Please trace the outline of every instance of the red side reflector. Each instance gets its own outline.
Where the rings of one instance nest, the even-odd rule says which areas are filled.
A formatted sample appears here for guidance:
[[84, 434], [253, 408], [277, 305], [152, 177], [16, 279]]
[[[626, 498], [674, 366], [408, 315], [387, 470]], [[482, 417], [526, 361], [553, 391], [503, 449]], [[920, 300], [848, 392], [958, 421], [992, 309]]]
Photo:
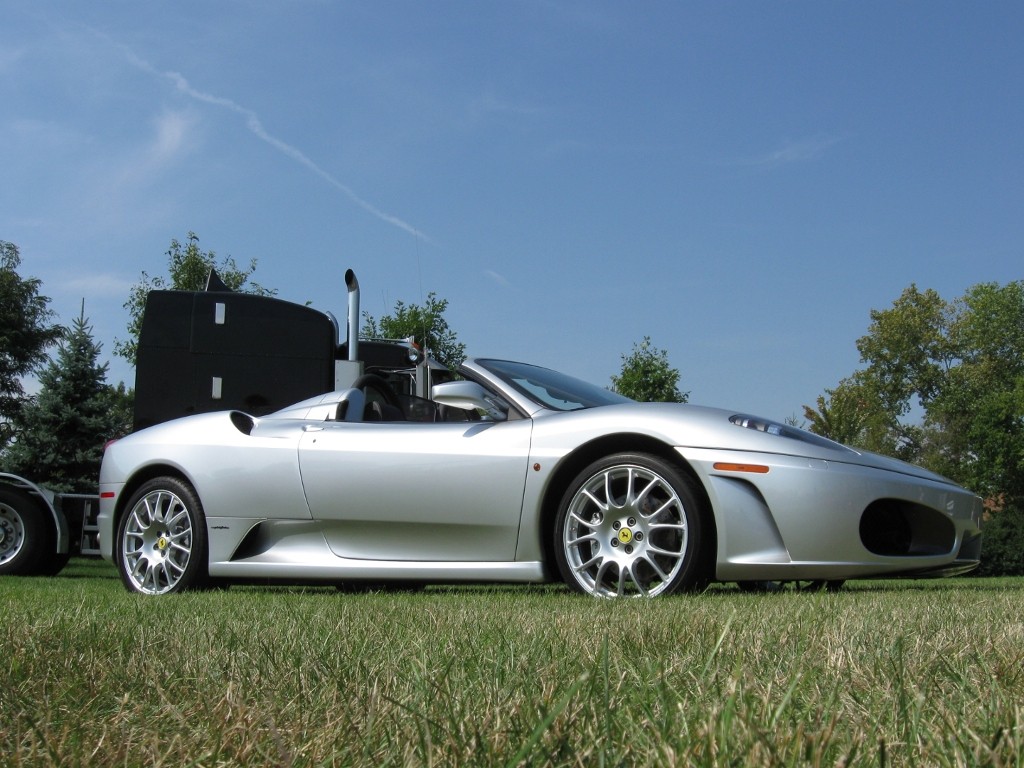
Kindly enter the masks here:
[[716, 462], [713, 466], [714, 470], [723, 471], [762, 474], [768, 474], [770, 467], [763, 465], [734, 463], [720, 462]]
[[103, 492], [100, 494], [100, 498], [113, 498], [115, 497], [115, 493], [111, 491], [107, 491], [109, 492]]

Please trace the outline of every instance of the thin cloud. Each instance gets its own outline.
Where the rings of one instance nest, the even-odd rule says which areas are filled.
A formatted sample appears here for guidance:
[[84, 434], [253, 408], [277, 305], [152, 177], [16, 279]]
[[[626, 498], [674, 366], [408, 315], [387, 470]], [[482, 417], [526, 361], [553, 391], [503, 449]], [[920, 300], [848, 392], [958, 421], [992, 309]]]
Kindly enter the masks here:
[[156, 137], [151, 148], [151, 153], [155, 162], [162, 163], [166, 159], [175, 157], [183, 147], [185, 143], [185, 139], [192, 122], [188, 116], [173, 112], [165, 112], [156, 123]]
[[322, 168], [300, 150], [267, 132], [257, 114], [251, 110], [230, 99], [201, 91], [193, 87], [183, 75], [174, 71], [161, 71], [123, 45], [109, 41], [120, 49], [133, 66], [155, 77], [168, 81], [181, 93], [194, 100], [231, 111], [243, 118], [247, 127], [255, 136], [343, 193], [352, 202], [375, 217], [426, 242], [433, 242], [427, 235], [399, 217], [382, 210], [358, 195], [355, 191]]
[[509, 280], [503, 275], [497, 272], [490, 270], [485, 270], [484, 274], [497, 284], [506, 287], [510, 286]]
[[149, 180], [153, 174], [171, 165], [175, 159], [191, 150], [189, 139], [196, 121], [192, 116], [186, 113], [166, 111], [154, 121], [152, 139], [122, 162], [120, 173], [115, 175], [118, 185], [125, 184], [137, 185]]
[[776, 149], [755, 157], [735, 160], [732, 164], [740, 166], [769, 169], [791, 164], [814, 161], [820, 158], [830, 149], [846, 139], [846, 135], [818, 135], [799, 140], [789, 142]]
[[[160, 191], [161, 180], [173, 170], [178, 160], [192, 152], [198, 143], [195, 129], [198, 119], [192, 112], [196, 108], [189, 104], [184, 111], [165, 111], [153, 118], [148, 135], [137, 142], [119, 144], [112, 153], [104, 152], [85, 155], [85, 164], [73, 174], [75, 199], [73, 204], [77, 215], [85, 217], [90, 228], [123, 228], [129, 226], [144, 226], [172, 215], [176, 200]], [[155, 189], [158, 194], [147, 194]]]

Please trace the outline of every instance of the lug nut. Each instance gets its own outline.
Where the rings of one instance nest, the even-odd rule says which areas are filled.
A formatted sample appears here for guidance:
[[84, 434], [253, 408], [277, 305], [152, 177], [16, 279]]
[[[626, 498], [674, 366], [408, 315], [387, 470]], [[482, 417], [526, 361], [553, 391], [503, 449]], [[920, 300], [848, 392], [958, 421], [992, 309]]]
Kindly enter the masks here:
[[619, 521], [615, 521], [612, 526], [615, 531], [619, 530], [621, 526], [621, 524]]
[[619, 546], [619, 542], [617, 538], [614, 538], [611, 540], [611, 544], [613, 548], [617, 548]]
[[627, 522], [630, 527], [635, 526], [636, 524], [636, 520], [634, 517], [630, 517]]
[[630, 545], [626, 545], [625, 550], [626, 554], [632, 554], [634, 548]]
[[634, 537], [636, 541], [640, 541], [644, 539], [644, 535], [641, 531], [637, 531]]

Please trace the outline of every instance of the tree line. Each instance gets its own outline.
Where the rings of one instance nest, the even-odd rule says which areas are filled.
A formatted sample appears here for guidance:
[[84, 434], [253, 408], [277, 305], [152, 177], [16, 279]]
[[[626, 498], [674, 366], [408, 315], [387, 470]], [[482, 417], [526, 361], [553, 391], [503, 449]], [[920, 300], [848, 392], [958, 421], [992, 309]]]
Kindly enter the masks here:
[[964, 295], [948, 302], [933, 290], [909, 285], [888, 309], [871, 311], [869, 331], [856, 342], [863, 366], [817, 399], [816, 407], [805, 406], [804, 413], [812, 431], [855, 447], [893, 456], [923, 466], [948, 477], [979, 494], [986, 502], [982, 571], [991, 574], [1024, 574], [1024, 280], [1006, 284], [982, 283], [969, 288]]
[[[987, 501], [982, 571], [991, 574], [1024, 574], [1024, 280], [1002, 285], [989, 282], [973, 286], [962, 296], [947, 302], [937, 292], [910, 286], [887, 309], [871, 311], [868, 332], [855, 342], [863, 365], [803, 409], [805, 429], [851, 446], [900, 458], [938, 472], [979, 493]], [[0, 469], [29, 477], [57, 491], [94, 491], [104, 442], [130, 430], [133, 390], [106, 382], [107, 365], [100, 362], [101, 346], [94, 341], [84, 308], [68, 328], [58, 324], [38, 279], [19, 276], [20, 254], [16, 245], [0, 240]], [[190, 231], [183, 243], [173, 239], [167, 253], [167, 277], [143, 273], [124, 304], [129, 316], [126, 339], [115, 342], [114, 353], [133, 363], [147, 292], [158, 289], [203, 290], [213, 268], [228, 288], [267, 296], [277, 293], [252, 281], [256, 260], [244, 267], [199, 247], [199, 238]], [[397, 339], [413, 336], [449, 369], [459, 366], [466, 350], [445, 318], [449, 302], [431, 291], [422, 305], [398, 301], [393, 313], [376, 318], [364, 311], [362, 337]], [[687, 402], [690, 394], [679, 389], [680, 372], [669, 363], [668, 354], [646, 336], [621, 358], [621, 372], [611, 377], [610, 389], [639, 401]], [[40, 392], [29, 397], [22, 380], [35, 373]], [[56, 344], [56, 357], [49, 359], [46, 351]]]

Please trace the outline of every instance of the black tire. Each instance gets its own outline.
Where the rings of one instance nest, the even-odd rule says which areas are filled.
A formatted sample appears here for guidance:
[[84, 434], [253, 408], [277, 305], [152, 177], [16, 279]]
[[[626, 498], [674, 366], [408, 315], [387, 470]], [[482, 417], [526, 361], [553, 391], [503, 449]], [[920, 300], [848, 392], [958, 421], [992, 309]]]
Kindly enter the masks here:
[[37, 572], [39, 575], [52, 576], [60, 573], [70, 560], [71, 554], [70, 552], [58, 554], [55, 550], [56, 546], [54, 542], [53, 547], [38, 565]]
[[61, 572], [68, 563], [71, 557], [71, 542], [68, 542], [68, 552], [62, 553], [57, 552], [58, 531], [49, 517], [48, 510], [44, 510], [47, 532], [46, 542], [41, 556], [36, 565], [35, 574], [45, 576], [54, 576]]
[[677, 468], [659, 457], [647, 454], [622, 453], [604, 458], [586, 467], [570, 484], [560, 504], [554, 531], [555, 557], [559, 572], [568, 586], [577, 591], [601, 597], [632, 596], [655, 596], [700, 587], [704, 580], [701, 552], [701, 531], [704, 509], [692, 480]]
[[40, 503], [29, 494], [12, 486], [0, 485], [0, 575], [34, 575], [47, 554], [47, 547], [50, 540], [48, 523], [42, 516], [47, 512]]
[[169, 594], [204, 587], [208, 579], [208, 555], [206, 521], [199, 498], [192, 487], [175, 477], [161, 477], [147, 482], [134, 493], [118, 523], [114, 552], [115, 562], [122, 580], [128, 590], [151, 595]]

